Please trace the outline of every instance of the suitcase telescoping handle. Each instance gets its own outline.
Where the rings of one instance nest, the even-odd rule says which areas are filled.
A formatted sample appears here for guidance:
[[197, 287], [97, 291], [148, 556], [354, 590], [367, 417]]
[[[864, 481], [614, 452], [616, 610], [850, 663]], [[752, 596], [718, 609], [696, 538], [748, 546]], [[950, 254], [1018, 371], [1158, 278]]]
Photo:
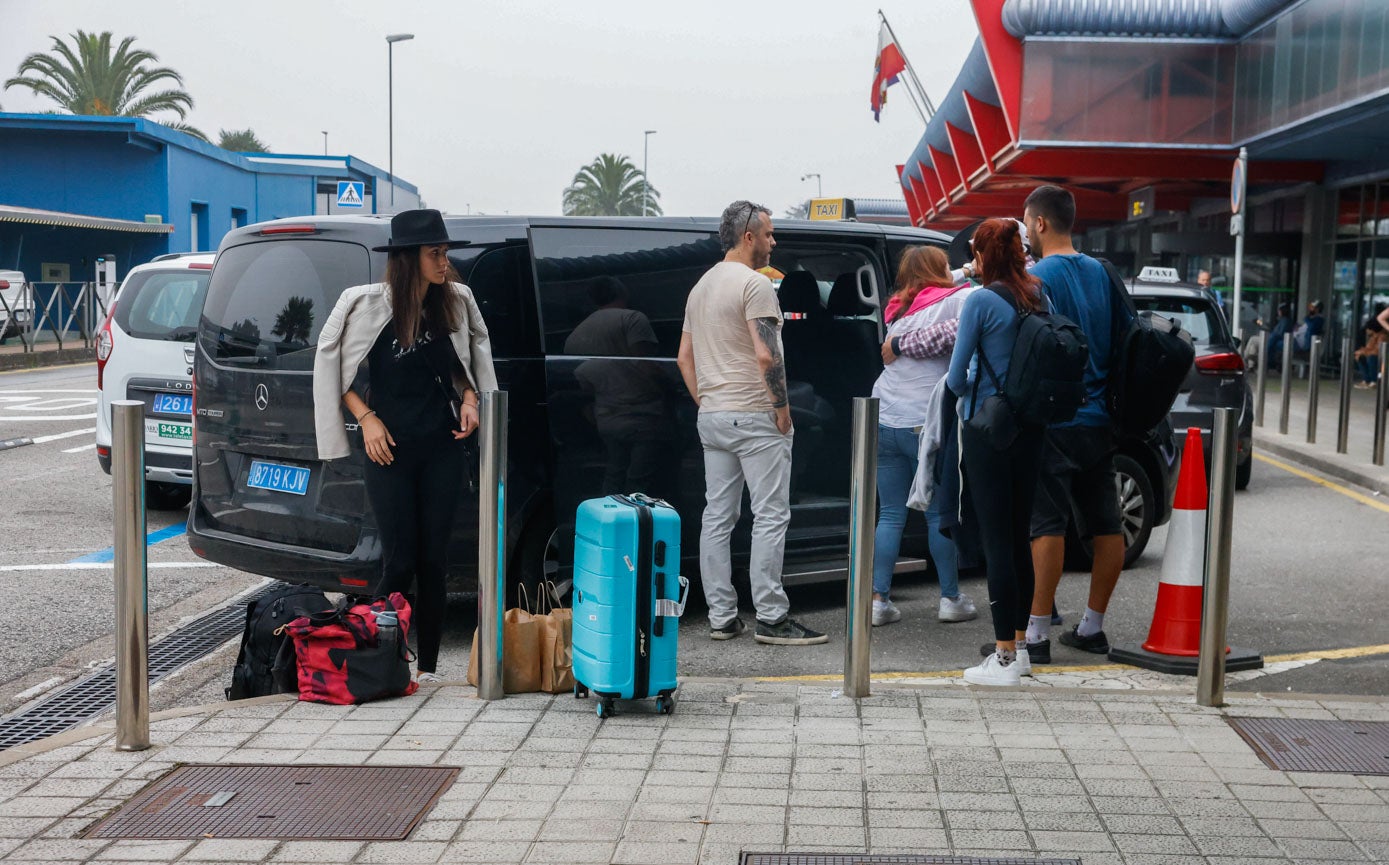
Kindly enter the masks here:
[[655, 600], [655, 615], [659, 617], [667, 617], [680, 618], [683, 614], [688, 600], [690, 580], [683, 576], [677, 576], [680, 587], [680, 597], [678, 601], [664, 598]]

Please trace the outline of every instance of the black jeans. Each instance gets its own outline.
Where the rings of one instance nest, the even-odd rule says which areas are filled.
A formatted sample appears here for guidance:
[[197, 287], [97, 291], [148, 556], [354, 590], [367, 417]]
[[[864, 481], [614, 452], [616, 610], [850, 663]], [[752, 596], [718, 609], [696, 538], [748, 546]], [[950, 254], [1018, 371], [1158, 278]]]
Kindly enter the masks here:
[[413, 596], [413, 626], [417, 629], [418, 669], [424, 673], [436, 670], [447, 598], [446, 585], [448, 548], [459, 497], [464, 485], [464, 444], [449, 437], [441, 441], [417, 441], [399, 444], [394, 450], [394, 462], [386, 467], [367, 460], [364, 476], [366, 488], [381, 536], [383, 573], [382, 594], [398, 591], [408, 595], [413, 580], [418, 586]]
[[983, 548], [995, 640], [1011, 642], [1028, 624], [1035, 582], [1030, 543], [1030, 527], [1044, 431], [1036, 427], [1022, 427], [1013, 445], [1002, 451], [995, 450], [981, 433], [974, 431], [966, 424], [962, 429], [964, 480]]

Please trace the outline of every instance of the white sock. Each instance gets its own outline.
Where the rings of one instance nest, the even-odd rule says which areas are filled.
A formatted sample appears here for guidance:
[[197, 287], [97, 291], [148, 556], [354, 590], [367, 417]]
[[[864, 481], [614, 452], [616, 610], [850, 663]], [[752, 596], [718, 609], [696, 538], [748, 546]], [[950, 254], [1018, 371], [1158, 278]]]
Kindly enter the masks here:
[[1105, 614], [1087, 607], [1077, 627], [1077, 636], [1086, 637], [1096, 634], [1102, 630], [1104, 618]]
[[1029, 616], [1029, 622], [1026, 631], [1026, 639], [1028, 643], [1035, 643], [1049, 639], [1049, 630], [1051, 622], [1050, 614], [1042, 616]]

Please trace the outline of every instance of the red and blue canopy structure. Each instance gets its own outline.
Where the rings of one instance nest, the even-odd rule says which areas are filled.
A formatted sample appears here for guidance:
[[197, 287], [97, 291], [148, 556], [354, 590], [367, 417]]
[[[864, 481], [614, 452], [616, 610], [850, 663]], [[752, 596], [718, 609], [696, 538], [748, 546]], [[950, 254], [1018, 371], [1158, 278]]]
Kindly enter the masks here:
[[1241, 145], [1250, 148], [1250, 187], [1326, 182], [1375, 168], [1389, 168], [1384, 129], [1389, 129], [1389, 53], [1362, 38], [1365, 29], [1389, 26], [1380, 0], [1174, 0], [1160, 4], [1078, 4], [1064, 0], [971, 0], [980, 36], [912, 154], [896, 170], [913, 225], [951, 230], [989, 216], [1020, 216], [1025, 196], [1039, 184], [1060, 183], [1075, 193], [1081, 225], [1124, 221], [1131, 193], [1153, 186], [1156, 210], [1185, 211], [1195, 199], [1228, 197], [1231, 163]]

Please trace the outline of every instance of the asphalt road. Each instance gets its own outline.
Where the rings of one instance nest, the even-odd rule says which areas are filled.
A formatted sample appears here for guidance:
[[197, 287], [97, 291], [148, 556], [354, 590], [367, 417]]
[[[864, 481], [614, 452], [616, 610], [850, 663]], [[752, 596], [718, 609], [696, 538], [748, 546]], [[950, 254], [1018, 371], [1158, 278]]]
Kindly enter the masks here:
[[[95, 369], [87, 365], [0, 375], [0, 439], [31, 436], [36, 444], [0, 451], [0, 474], [6, 488], [0, 513], [0, 588], [5, 596], [7, 635], [0, 643], [0, 712], [10, 712], [38, 692], [78, 676], [89, 664], [107, 661], [112, 655], [112, 571], [106, 567], [74, 567], [73, 560], [98, 554], [112, 545], [110, 478], [99, 469], [94, 452]], [[1389, 643], [1383, 612], [1389, 608], [1389, 582], [1384, 561], [1389, 512], [1257, 461], [1251, 490], [1237, 495], [1229, 639], [1236, 645], [1257, 648], [1267, 656]], [[730, 642], [711, 642], [697, 590], [681, 627], [681, 674], [688, 676], [777, 676], [838, 675], [844, 667], [844, 591], [842, 583], [792, 589], [793, 615], [832, 635], [827, 645], [799, 648], [761, 646], [748, 635]], [[958, 670], [975, 662], [979, 645], [992, 635], [987, 619], [945, 626], [934, 619], [938, 593], [933, 580], [911, 574], [893, 588], [904, 620], [873, 632], [872, 670], [909, 673]], [[156, 636], [262, 582], [259, 577], [197, 560], [180, 534], [151, 546], [149, 596], [151, 633]], [[1389, 692], [1389, 654], [1320, 662], [1229, 687], [1239, 689], [1382, 695]], [[1137, 566], [1124, 573], [1105, 628], [1114, 641], [1141, 641], [1148, 631], [1167, 532], [1159, 527]], [[234, 643], [156, 688], [152, 701], [155, 709], [219, 699], [235, 656]], [[462, 679], [476, 617], [471, 598], [452, 601], [440, 673]], [[1084, 608], [1087, 576], [1072, 572], [1063, 579], [1058, 601], [1070, 625]], [[1091, 664], [1105, 661], [1053, 643], [1056, 664]], [[149, 512], [149, 532], [181, 524], [187, 515], [181, 512]], [[963, 583], [987, 616], [986, 588], [977, 578]]]

